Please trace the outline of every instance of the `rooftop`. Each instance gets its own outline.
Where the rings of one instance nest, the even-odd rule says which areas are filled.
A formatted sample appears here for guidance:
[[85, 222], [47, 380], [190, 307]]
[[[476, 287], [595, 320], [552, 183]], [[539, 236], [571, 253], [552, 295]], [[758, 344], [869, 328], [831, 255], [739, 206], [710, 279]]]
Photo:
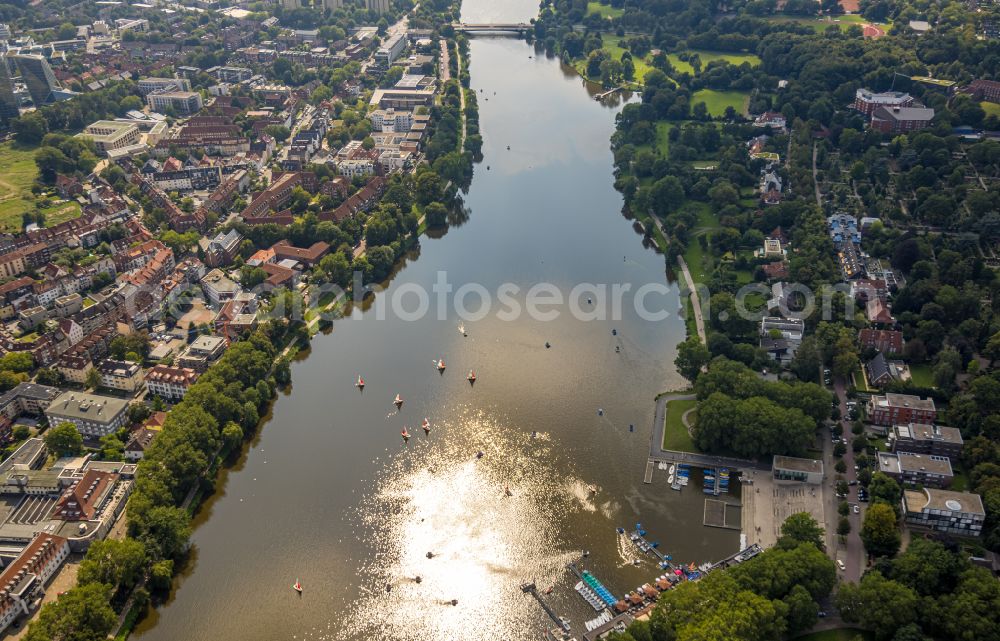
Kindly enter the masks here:
[[922, 473], [949, 477], [953, 476], [952, 466], [948, 457], [904, 452], [891, 453], [881, 451], [878, 455], [879, 467], [881, 471], [892, 474], [917, 473]]
[[54, 400], [46, 412], [59, 417], [90, 421], [109, 421], [128, 408], [128, 402], [123, 399], [80, 392], [64, 392]]
[[935, 405], [932, 398], [923, 399], [918, 396], [894, 393], [886, 393], [885, 395], [872, 397], [872, 401], [876, 406], [885, 407], [903, 407], [917, 410], [930, 411], [935, 411]]
[[985, 516], [985, 510], [980, 496], [976, 494], [929, 488], [921, 490], [904, 490], [905, 505], [908, 512], [920, 512], [924, 510], [936, 510], [946, 512], [955, 512]]
[[773, 467], [788, 470], [811, 473], [823, 473], [823, 463], [819, 460], [807, 459], [787, 456], [775, 455], [773, 459]]
[[904, 425], [901, 424], [894, 427], [897, 438], [905, 438], [917, 440], [926, 440], [957, 444], [960, 445], [964, 443], [960, 430], [956, 428], [943, 426], [939, 426], [921, 423], [911, 423]]

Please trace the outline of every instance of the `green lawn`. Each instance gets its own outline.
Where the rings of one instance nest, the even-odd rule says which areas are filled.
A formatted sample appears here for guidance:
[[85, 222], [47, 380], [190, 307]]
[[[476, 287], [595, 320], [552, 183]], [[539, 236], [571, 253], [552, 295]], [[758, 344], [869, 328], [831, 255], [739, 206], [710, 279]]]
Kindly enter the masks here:
[[669, 150], [669, 131], [676, 123], [664, 121], [656, 121], [656, 147], [662, 157], [667, 158]]
[[991, 115], [995, 115], [1000, 117], [1000, 104], [988, 102], [980, 102], [980, 105], [983, 109], [987, 116]]
[[[745, 62], [749, 62], [753, 66], [759, 66], [761, 62], [758, 56], [751, 54], [737, 54], [718, 52], [703, 50], [690, 50], [685, 53], [692, 54], [697, 53], [700, 59], [702, 69], [706, 68], [710, 62], [722, 60], [737, 66]], [[694, 70], [690, 63], [680, 59], [679, 55], [675, 53], [670, 53], [668, 58], [673, 68], [680, 72], [686, 72], [694, 75]]]
[[864, 630], [853, 628], [842, 628], [817, 632], [794, 638], [794, 641], [851, 641], [859, 636], [865, 641], [870, 641], [875, 637], [869, 632]]
[[952, 491], [960, 492], [963, 491], [968, 491], [970, 482], [968, 476], [964, 471], [957, 469], [953, 469], [953, 477], [952, 482], [948, 489]]
[[707, 203], [699, 203], [691, 202], [688, 207], [697, 210], [697, 228], [709, 230], [720, 228], [720, 224], [717, 217], [710, 207]]
[[707, 274], [711, 272], [712, 266], [712, 259], [710, 254], [707, 250], [703, 249], [700, 242], [697, 237], [691, 237], [687, 247], [684, 253], [684, 259], [688, 266], [693, 281], [697, 284], [705, 284], [707, 281]]
[[866, 392], [871, 391], [867, 385], [866, 378], [863, 371], [862, 366], [859, 366], [858, 370], [854, 372], [854, 380], [856, 388], [860, 391]]
[[597, 2], [591, 1], [587, 3], [587, 15], [594, 14], [599, 14], [603, 19], [620, 17], [623, 13], [623, 9], [613, 7]]
[[842, 32], [855, 25], [873, 24], [888, 31], [891, 26], [891, 22], [886, 24], [878, 23], [872, 23], [859, 15], [853, 14], [838, 16], [834, 18], [826, 17], [814, 17], [776, 16], [767, 18], [767, 22], [778, 23], [795, 23], [809, 27], [818, 32], [822, 32], [832, 26], [837, 26]]
[[[620, 61], [622, 54], [628, 50], [620, 46], [620, 38], [616, 36], [606, 34], [602, 36], [602, 48], [609, 56], [615, 60]], [[641, 85], [644, 80], [646, 73], [652, 69], [647, 60], [639, 57], [633, 56], [632, 61], [634, 69], [634, 77], [632, 82], [636, 84]], [[590, 78], [587, 74], [587, 60], [584, 58], [573, 62], [574, 69], [582, 76], [596, 82], [600, 82], [600, 78]], [[624, 84], [630, 84], [626, 80]]]
[[[0, 146], [0, 167], [2, 171], [0, 178], [0, 231], [9, 232], [19, 232], [22, 228], [22, 214], [35, 209], [36, 198], [30, 190], [39, 173], [34, 161], [34, 149], [15, 148], [11, 143], [5, 143]], [[80, 216], [80, 206], [75, 201], [51, 206], [41, 209], [46, 215], [46, 224], [50, 226]]]
[[700, 102], [704, 102], [711, 116], [723, 116], [727, 107], [732, 106], [738, 114], [746, 114], [749, 98], [749, 93], [737, 91], [719, 91], [708, 89], [703, 89], [695, 92], [692, 96], [691, 102], [692, 106]]
[[694, 399], [689, 400], [669, 400], [666, 405], [666, 414], [663, 444], [663, 449], [678, 451], [693, 452], [698, 451], [681, 419], [685, 412], [695, 407], [698, 402]]
[[923, 364], [919, 365], [910, 365], [911, 380], [913, 384], [922, 387], [934, 387], [933, 374], [932, 367], [928, 364]]

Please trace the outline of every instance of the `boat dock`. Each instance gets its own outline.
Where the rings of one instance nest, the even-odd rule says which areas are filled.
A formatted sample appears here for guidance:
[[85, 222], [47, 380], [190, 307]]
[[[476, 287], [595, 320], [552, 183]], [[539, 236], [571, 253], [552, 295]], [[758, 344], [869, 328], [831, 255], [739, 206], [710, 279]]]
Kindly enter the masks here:
[[673, 569], [672, 556], [665, 554], [658, 549], [660, 543], [653, 541], [649, 541], [646, 537], [646, 531], [642, 528], [641, 523], [636, 523], [636, 528], [629, 537], [640, 551], [646, 554], [651, 554], [657, 558], [661, 568], [666, 569]]
[[566, 638], [570, 630], [570, 624], [568, 620], [556, 614], [552, 609], [542, 598], [537, 592], [536, 586], [534, 582], [529, 582], [521, 585], [522, 592], [529, 594], [534, 598], [550, 618], [558, 627], [564, 631]]

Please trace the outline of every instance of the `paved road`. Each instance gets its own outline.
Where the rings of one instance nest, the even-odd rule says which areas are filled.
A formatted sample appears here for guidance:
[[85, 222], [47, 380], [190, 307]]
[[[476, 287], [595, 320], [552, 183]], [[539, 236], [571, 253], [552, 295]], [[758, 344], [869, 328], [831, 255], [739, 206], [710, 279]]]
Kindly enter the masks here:
[[[686, 262], [682, 256], [678, 256], [677, 260], [689, 291], [695, 319], [697, 332], [702, 342], [707, 343], [704, 321], [699, 297]], [[664, 237], [668, 238], [660, 220], [656, 215], [651, 214], [651, 218]]]
[[[861, 526], [867, 505], [857, 500], [857, 490], [859, 485], [849, 486], [847, 500], [852, 507], [849, 517], [852, 529], [846, 540], [846, 544], [837, 542], [837, 557], [844, 561], [847, 569], [840, 574], [847, 581], [857, 582], [860, 578], [867, 558], [860, 537]], [[845, 477], [848, 481], [857, 480], [857, 473], [854, 468], [855, 460], [854, 452], [851, 446], [851, 422], [847, 405], [846, 386], [843, 380], [837, 379], [833, 385], [840, 409], [844, 438], [848, 440], [847, 451], [843, 458], [847, 466]], [[835, 519], [827, 521], [834, 531], [840, 517], [833, 505]], [[853, 514], [853, 505], [859, 505], [860, 514]], [[826, 444], [832, 453], [832, 444], [828, 438]], [[829, 494], [835, 494], [831, 483], [828, 488]]]

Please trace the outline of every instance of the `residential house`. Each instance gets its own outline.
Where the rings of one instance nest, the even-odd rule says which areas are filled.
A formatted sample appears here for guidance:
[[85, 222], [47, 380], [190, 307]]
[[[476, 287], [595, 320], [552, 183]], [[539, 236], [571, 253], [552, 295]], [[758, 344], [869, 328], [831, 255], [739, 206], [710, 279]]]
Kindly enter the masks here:
[[883, 353], [879, 352], [877, 355], [865, 364], [865, 373], [869, 386], [882, 387], [894, 381], [905, 381], [910, 379], [910, 373], [907, 365], [902, 361], [887, 359]]
[[871, 348], [883, 353], [892, 354], [903, 354], [904, 341], [902, 332], [897, 330], [871, 329], [859, 329], [859, 342], [862, 349]]
[[884, 301], [877, 299], [869, 299], [866, 304], [866, 316], [868, 321], [873, 324], [888, 325], [894, 324], [895, 320]]
[[760, 347], [767, 352], [770, 358], [781, 364], [788, 364], [794, 357], [796, 351], [801, 343], [804, 332], [804, 322], [800, 319], [790, 319], [769, 316], [761, 319], [760, 340]]
[[124, 447], [124, 457], [126, 461], [135, 462], [143, 458], [145, 451], [151, 444], [157, 433], [157, 432], [146, 427], [141, 427], [133, 433]]

